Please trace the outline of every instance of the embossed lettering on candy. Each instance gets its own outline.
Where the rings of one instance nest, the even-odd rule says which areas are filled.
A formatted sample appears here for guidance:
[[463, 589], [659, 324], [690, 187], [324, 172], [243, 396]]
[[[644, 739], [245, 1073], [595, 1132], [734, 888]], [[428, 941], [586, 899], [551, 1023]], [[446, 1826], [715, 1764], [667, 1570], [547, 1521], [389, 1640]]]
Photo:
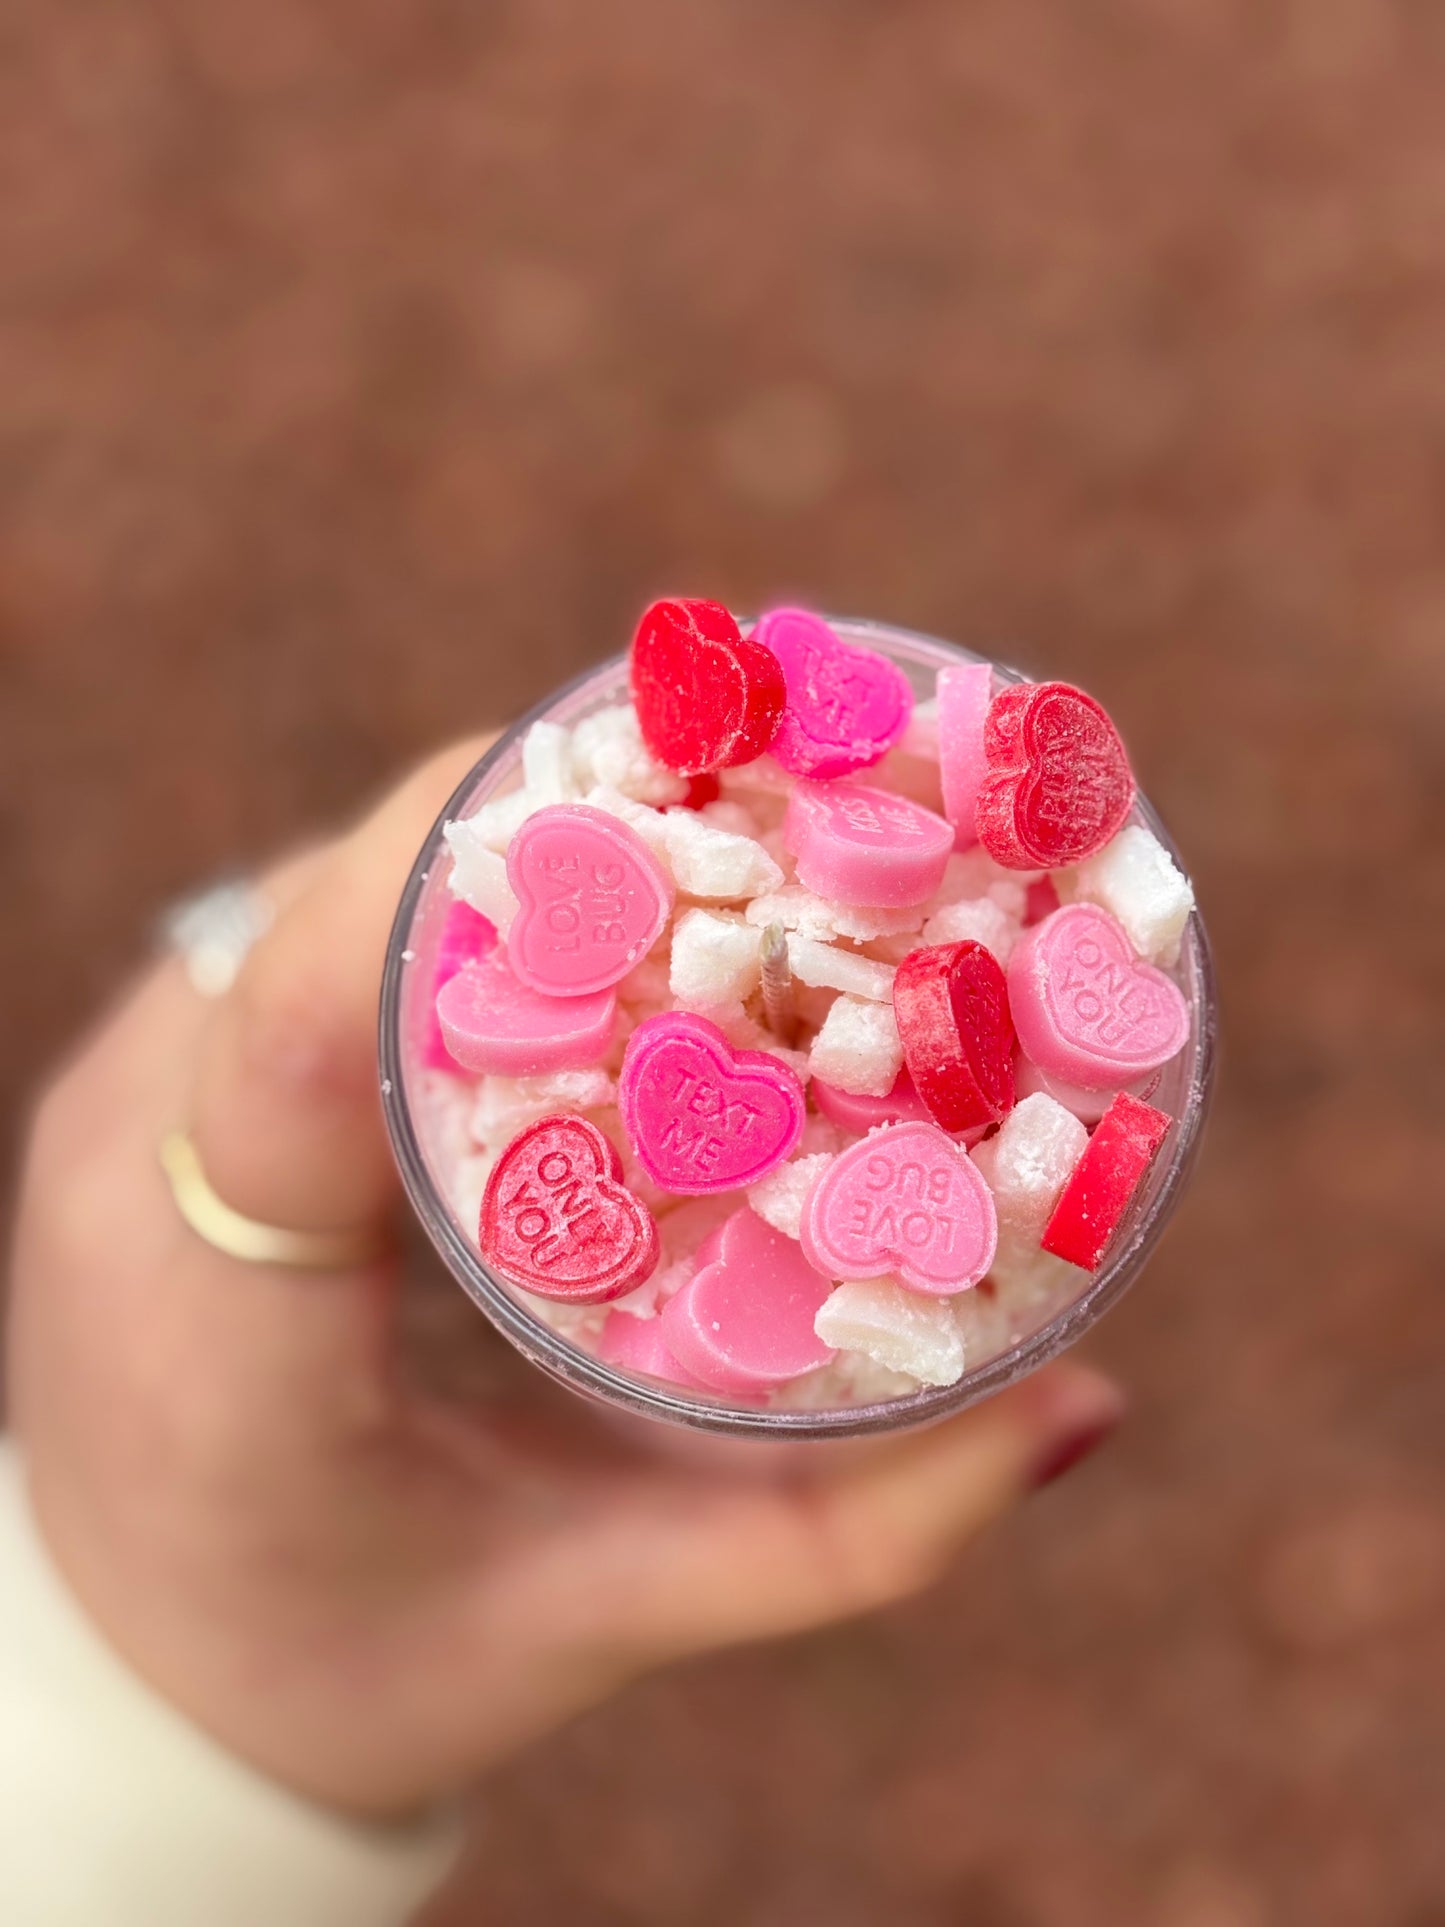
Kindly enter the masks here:
[[752, 1183], [768, 1173], [795, 1148], [804, 1126], [805, 1104], [801, 1083], [788, 1067], [766, 1052], [734, 1049], [717, 1025], [689, 1013], [671, 1012], [644, 1019], [630, 1037], [619, 1081], [619, 1108], [628, 1137], [644, 1170], [662, 1189], [686, 1195], [713, 1193]]
[[579, 997], [615, 985], [646, 955], [664, 928], [674, 898], [671, 881], [636, 832], [607, 813], [583, 804], [543, 807], [525, 820], [513, 837], [507, 853], [507, 876], [520, 905], [508, 936], [508, 956], [517, 978], [537, 992], [556, 997]]
[[879, 653], [844, 643], [820, 617], [804, 609], [782, 608], [768, 611], [759, 619], [753, 636], [778, 659], [787, 685], [787, 703], [770, 751], [782, 768], [802, 777], [834, 778], [877, 763], [900, 737], [913, 710], [912, 690], [902, 670]]
[[1032, 1062], [1053, 1075], [1086, 1088], [1111, 1088], [1163, 1065], [1182, 1048], [1189, 1035], [1189, 1010], [1182, 992], [1166, 974], [1137, 958], [1119, 922], [1097, 906], [1077, 904], [1062, 908], [1025, 932], [1010, 959], [1008, 974], [1009, 1001], [1020, 1044]]
[[904, 1284], [923, 1294], [947, 1297], [967, 1289], [986, 1273], [996, 1252], [997, 1218], [991, 1191], [967, 1155], [935, 1124], [909, 1123], [878, 1128], [844, 1152], [822, 1175], [805, 1202], [801, 1228], [802, 1249], [815, 1268], [839, 1279], [869, 1278], [895, 1272]]

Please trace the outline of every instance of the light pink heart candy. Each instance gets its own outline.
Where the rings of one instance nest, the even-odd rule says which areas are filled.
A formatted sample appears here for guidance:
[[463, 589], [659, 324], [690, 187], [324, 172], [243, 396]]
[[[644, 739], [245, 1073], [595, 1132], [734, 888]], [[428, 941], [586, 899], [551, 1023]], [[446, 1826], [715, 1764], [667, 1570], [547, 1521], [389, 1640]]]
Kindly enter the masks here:
[[810, 1265], [797, 1244], [745, 1208], [735, 1212], [699, 1251], [703, 1267], [666, 1304], [659, 1319], [663, 1337], [674, 1358], [701, 1383], [717, 1391], [743, 1394], [763, 1392], [827, 1363], [835, 1354], [817, 1335], [813, 1324], [830, 1291], [830, 1280]]
[[547, 806], [528, 817], [513, 836], [507, 852], [507, 876], [520, 905], [509, 932], [509, 950], [516, 975], [534, 990], [555, 997], [575, 997], [606, 989], [620, 981], [647, 953], [664, 929], [673, 899], [672, 883], [655, 857], [633, 830], [604, 811], [580, 804]]
[[961, 1148], [933, 1123], [905, 1123], [876, 1130], [841, 1154], [814, 1186], [804, 1205], [801, 1245], [811, 1264], [839, 1279], [868, 1278], [894, 1272], [908, 1287], [926, 1295], [951, 1296], [968, 1288], [986, 1273], [996, 1252], [997, 1222], [993, 1198], [984, 1179]]
[[421, 1048], [422, 1061], [429, 1067], [455, 1072], [458, 1064], [447, 1049], [435, 1011], [436, 995], [467, 964], [477, 961], [495, 948], [499, 936], [492, 922], [465, 902], [454, 900], [447, 906], [435, 951], [432, 985], [433, 995], [427, 1006]]
[[[862, 1135], [882, 1124], [933, 1121], [905, 1068], [900, 1071], [890, 1092], [882, 1097], [853, 1094], [814, 1077], [810, 1087], [814, 1103], [821, 1114], [842, 1128]], [[985, 1124], [956, 1135], [959, 1141], [968, 1146], [979, 1141], [994, 1126]]]
[[787, 1157], [799, 1141], [806, 1115], [802, 1084], [787, 1066], [766, 1052], [734, 1049], [717, 1025], [687, 1012], [670, 1012], [645, 1019], [630, 1036], [619, 1081], [619, 1105], [624, 1127], [644, 1171], [663, 1189], [682, 1194], [708, 1194], [754, 1183]]
[[954, 841], [954, 829], [945, 819], [897, 794], [850, 783], [824, 783], [799, 781], [790, 798], [784, 825], [784, 843], [796, 857], [798, 880], [816, 894], [843, 904], [904, 909], [924, 902], [939, 888]]
[[1181, 991], [1163, 972], [1137, 958], [1119, 922], [1097, 906], [1081, 903], [1064, 907], [1024, 931], [1011, 956], [1008, 971], [1009, 1000], [1023, 1054], [1049, 1074], [1086, 1088], [1117, 1088], [1168, 1062], [1186, 1043], [1190, 1026], [1189, 1008]]
[[702, 1382], [687, 1371], [674, 1356], [667, 1342], [660, 1317], [642, 1319], [624, 1311], [611, 1311], [598, 1338], [597, 1354], [605, 1362], [691, 1389], [699, 1388]]
[[940, 670], [937, 679], [939, 758], [945, 814], [955, 827], [957, 849], [968, 849], [978, 842], [975, 815], [979, 791], [988, 769], [983, 747], [984, 725], [991, 698], [991, 666], [985, 663], [957, 665]]
[[835, 778], [877, 763], [902, 735], [913, 709], [912, 689], [902, 670], [879, 653], [844, 643], [820, 617], [802, 609], [784, 608], [768, 611], [758, 620], [752, 639], [770, 649], [782, 668], [787, 690], [786, 706], [769, 751], [781, 766], [796, 776]]
[[436, 1016], [446, 1048], [460, 1066], [475, 1072], [522, 1076], [595, 1066], [611, 1041], [617, 1002], [611, 990], [563, 999], [544, 996], [517, 980], [504, 949], [498, 948], [485, 958], [465, 966], [446, 982], [436, 997]]

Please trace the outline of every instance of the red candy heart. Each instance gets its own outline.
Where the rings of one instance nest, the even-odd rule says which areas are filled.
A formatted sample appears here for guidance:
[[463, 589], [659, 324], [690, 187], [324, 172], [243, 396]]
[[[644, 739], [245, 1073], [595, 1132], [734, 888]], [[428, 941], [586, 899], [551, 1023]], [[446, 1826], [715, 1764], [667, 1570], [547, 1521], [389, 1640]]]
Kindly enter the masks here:
[[687, 777], [753, 761], [767, 749], [782, 719], [787, 687], [777, 658], [763, 645], [743, 638], [733, 617], [722, 605], [705, 600], [676, 598], [655, 602], [642, 616], [632, 645], [631, 684], [634, 707], [647, 747], [662, 764]]
[[545, 1298], [580, 1304], [600, 1303], [618, 1297], [649, 1276], [658, 1261], [659, 1245], [657, 1226], [649, 1210], [620, 1183], [622, 1163], [615, 1148], [597, 1127], [581, 1117], [558, 1115], [541, 1119], [519, 1133], [505, 1149], [489, 1177], [482, 1204], [478, 1241], [484, 1258], [511, 1279]]
[[1125, 1092], [1120, 1092], [1102, 1117], [1063, 1191], [1041, 1238], [1042, 1249], [1089, 1271], [1096, 1269], [1127, 1209], [1154, 1160], [1171, 1124], [1170, 1116]]
[[1016, 1041], [1004, 973], [993, 953], [974, 940], [918, 949], [904, 957], [895, 974], [893, 1001], [906, 1064], [919, 1097], [945, 1132], [960, 1132], [1000, 1120], [1013, 1106], [1015, 1095], [1013, 1059]]
[[977, 801], [976, 826], [980, 841], [997, 862], [1013, 869], [1052, 868], [1079, 862], [1101, 849], [1123, 824], [1135, 796], [1135, 785], [1122, 740], [1102, 706], [1069, 684], [1055, 683], [1011, 685], [992, 700], [984, 725], [984, 752], [988, 767]]

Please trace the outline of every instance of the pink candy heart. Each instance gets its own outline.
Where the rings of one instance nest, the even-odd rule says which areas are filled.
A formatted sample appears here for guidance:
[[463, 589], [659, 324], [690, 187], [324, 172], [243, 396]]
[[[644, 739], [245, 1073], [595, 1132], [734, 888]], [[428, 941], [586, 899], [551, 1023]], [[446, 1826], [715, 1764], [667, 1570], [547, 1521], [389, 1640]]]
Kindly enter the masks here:
[[925, 901], [939, 888], [955, 837], [954, 827], [938, 815], [896, 794], [849, 783], [799, 782], [789, 801], [784, 827], [784, 843], [796, 857], [798, 880], [816, 894], [852, 906], [909, 908]]
[[1189, 1009], [1181, 990], [1162, 972], [1137, 958], [1119, 922], [1097, 906], [1081, 903], [1064, 907], [1025, 931], [1011, 956], [1008, 971], [1009, 1000], [1021, 1047], [1029, 1060], [1049, 1074], [1085, 1088], [1115, 1088], [1163, 1065], [1181, 1049], [1189, 1035]]
[[660, 1315], [661, 1335], [675, 1360], [698, 1381], [720, 1392], [761, 1392], [828, 1363], [835, 1352], [817, 1336], [813, 1323], [831, 1288], [829, 1279], [810, 1266], [797, 1244], [745, 1208], [734, 1213], [700, 1249], [701, 1269], [670, 1299]]
[[690, 1013], [672, 1012], [644, 1019], [629, 1039], [619, 1082], [619, 1105], [625, 1130], [644, 1170], [663, 1189], [682, 1194], [704, 1194], [752, 1184], [790, 1155], [801, 1134], [806, 1113], [802, 1088], [795, 1074], [778, 1059], [762, 1051], [734, 1050], [718, 1026]]
[[501, 947], [484, 958], [463, 967], [442, 986], [435, 1003], [436, 1018], [446, 1049], [458, 1065], [475, 1072], [520, 1076], [592, 1067], [608, 1048], [615, 1020], [616, 1000], [610, 989], [565, 999], [544, 996], [518, 981]]
[[967, 663], [941, 669], [937, 679], [939, 762], [945, 814], [955, 827], [958, 849], [970, 848], [978, 841], [975, 818], [978, 794], [989, 769], [984, 751], [984, 726], [991, 699], [992, 671], [988, 663]]
[[982, 1176], [964, 1152], [936, 1124], [907, 1123], [879, 1128], [841, 1154], [815, 1185], [803, 1206], [802, 1251], [815, 1267], [838, 1279], [868, 1278], [894, 1272], [904, 1284], [926, 1295], [950, 1296], [970, 1287], [987, 1272], [996, 1251], [997, 1223], [993, 1197]]
[[914, 706], [911, 687], [902, 670], [882, 655], [844, 643], [820, 617], [802, 609], [784, 608], [766, 612], [758, 621], [752, 637], [771, 651], [781, 665], [787, 688], [786, 707], [769, 749], [778, 763], [793, 775], [834, 778], [877, 763], [902, 734]]
[[555, 997], [575, 997], [603, 990], [619, 982], [650, 949], [664, 928], [672, 904], [673, 886], [655, 857], [633, 830], [606, 812], [587, 806], [570, 804], [545, 807], [525, 819], [507, 849], [507, 874], [520, 905], [507, 939], [513, 968], [520, 980], [534, 990]]

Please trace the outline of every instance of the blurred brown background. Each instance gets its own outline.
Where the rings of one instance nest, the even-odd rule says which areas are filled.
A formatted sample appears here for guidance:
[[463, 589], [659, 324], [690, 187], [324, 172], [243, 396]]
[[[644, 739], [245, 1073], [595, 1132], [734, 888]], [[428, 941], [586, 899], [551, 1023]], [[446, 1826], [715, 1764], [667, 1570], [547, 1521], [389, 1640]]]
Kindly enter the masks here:
[[1136, 1418], [1107, 1457], [1041, 1499], [923, 1603], [829, 1637], [698, 1666], [630, 1693], [501, 1775], [472, 1867], [429, 1927], [724, 1923], [734, 1927], [1266, 1927], [1445, 1924], [1445, 1407], [1438, 1163], [1430, 1184], [1444, 895], [1438, 854], [1445, 630], [1445, 10], [1430, 0], [658, 0], [612, 9], [588, 0], [11, 0], [0, 19], [0, 776], [8, 942], [3, 974], [5, 1114], [140, 948], [169, 894], [343, 811], [439, 737], [506, 716], [625, 638], [642, 601], [669, 588], [754, 607], [783, 591], [972, 640], [1086, 684], [1110, 705], [1196, 871], [1226, 986], [1227, 1076], [1200, 1177], [1161, 1259], [1095, 1348], [1137, 1391]]

